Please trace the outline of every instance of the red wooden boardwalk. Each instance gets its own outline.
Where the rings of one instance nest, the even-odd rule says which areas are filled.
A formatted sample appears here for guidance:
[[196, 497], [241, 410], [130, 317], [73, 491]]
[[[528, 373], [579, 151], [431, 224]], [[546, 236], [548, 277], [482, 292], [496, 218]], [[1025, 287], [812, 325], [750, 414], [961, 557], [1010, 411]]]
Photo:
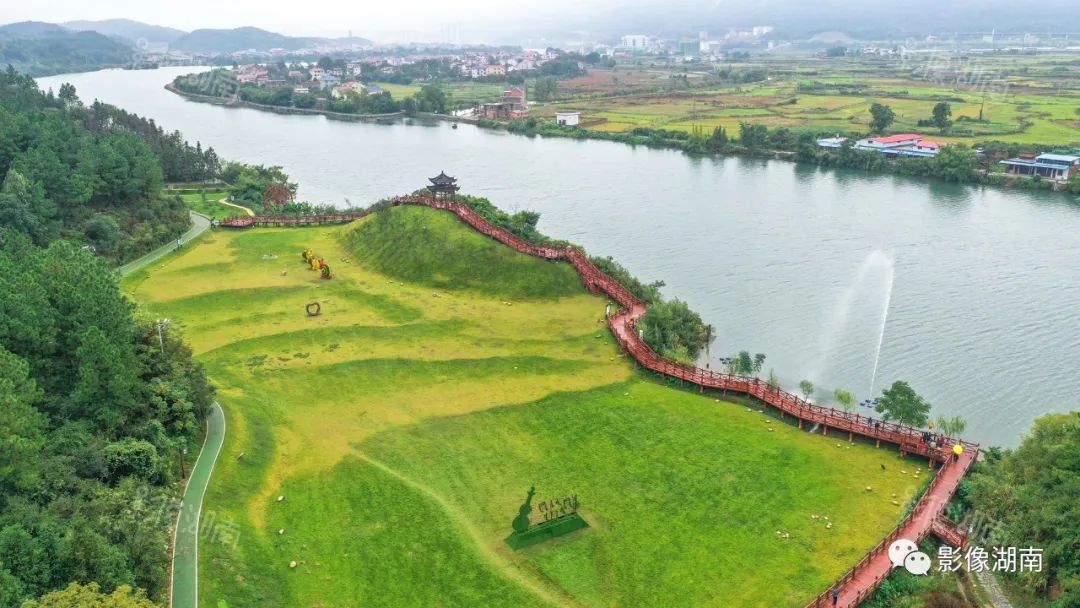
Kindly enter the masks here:
[[575, 247], [535, 245], [489, 223], [464, 203], [426, 196], [407, 196], [394, 199], [395, 204], [417, 204], [453, 212], [475, 229], [523, 253], [547, 259], [568, 261], [574, 266], [588, 289], [605, 293], [620, 306], [620, 311], [608, 318], [610, 328], [621, 348], [643, 367], [700, 387], [752, 396], [777, 409], [782, 416], [792, 415], [801, 425], [805, 422], [820, 425], [823, 435], [830, 431], [858, 435], [898, 446], [902, 453], [917, 455], [942, 464], [912, 513], [850, 570], [808, 604], [807, 608], [833, 606], [832, 590], [839, 587], [840, 593], [836, 606], [847, 608], [856, 606], [869, 596], [893, 568], [888, 556], [888, 548], [894, 540], [901, 538], [918, 542], [931, 533], [939, 534], [947, 542], [963, 542], [962, 532], [944, 518], [943, 512], [961, 480], [977, 457], [979, 445], [965, 442], [963, 454], [958, 460], [953, 458], [954, 440], [946, 438], [936, 449], [923, 442], [923, 430], [812, 404], [781, 389], [770, 387], [758, 378], [737, 376], [684, 365], [661, 357], [642, 340], [634, 329], [634, 324], [646, 311], [646, 303], [638, 299], [625, 287], [598, 269], [581, 250]]
[[[580, 249], [572, 246], [535, 245], [489, 223], [464, 203], [434, 197], [413, 195], [393, 199], [394, 204], [416, 204], [453, 212], [473, 228], [523, 253], [551, 260], [564, 260], [573, 265], [587, 289], [607, 294], [621, 309], [608, 319], [609, 326], [622, 350], [645, 368], [700, 387], [751, 396], [778, 410], [781, 416], [791, 415], [802, 428], [804, 423], [819, 425], [824, 435], [832, 432], [865, 437], [897, 446], [902, 453], [927, 458], [930, 464], [941, 463], [937, 473], [911, 514], [845, 574], [808, 604], [806, 608], [833, 607], [832, 591], [839, 587], [840, 593], [836, 606], [845, 608], [858, 607], [893, 569], [887, 551], [894, 540], [901, 538], [917, 542], [934, 533], [947, 542], [959, 545], [965, 540], [962, 530], [944, 518], [943, 511], [978, 454], [979, 445], [946, 438], [934, 448], [924, 442], [922, 430], [813, 404], [781, 389], [771, 387], [758, 378], [731, 375], [680, 364], [657, 354], [642, 340], [633, 325], [646, 311], [646, 305], [621, 284], [597, 268]], [[317, 216], [238, 216], [221, 222], [218, 226], [230, 228], [265, 226], [315, 225], [347, 222], [363, 217], [364, 213]], [[963, 455], [956, 461], [953, 457], [953, 446], [958, 441], [964, 445]]]

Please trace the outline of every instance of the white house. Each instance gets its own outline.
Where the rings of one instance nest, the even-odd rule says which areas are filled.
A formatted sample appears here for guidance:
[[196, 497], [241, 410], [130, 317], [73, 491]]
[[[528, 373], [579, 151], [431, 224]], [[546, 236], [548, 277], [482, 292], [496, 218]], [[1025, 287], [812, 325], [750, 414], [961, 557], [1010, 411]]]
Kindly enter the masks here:
[[578, 111], [558, 111], [556, 114], [556, 124], [563, 126], [579, 126], [580, 118], [581, 113]]

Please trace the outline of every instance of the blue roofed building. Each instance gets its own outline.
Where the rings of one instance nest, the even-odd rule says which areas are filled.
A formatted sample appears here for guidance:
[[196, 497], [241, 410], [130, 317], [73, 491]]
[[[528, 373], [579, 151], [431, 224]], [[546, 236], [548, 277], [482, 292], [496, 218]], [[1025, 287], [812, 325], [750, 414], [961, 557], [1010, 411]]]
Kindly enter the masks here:
[[1000, 164], [1004, 165], [1006, 173], [1014, 175], [1030, 176], [1059, 181], [1065, 181], [1071, 179], [1080, 172], [1080, 155], [1047, 153], [1036, 156], [1027, 155], [1000, 161]]

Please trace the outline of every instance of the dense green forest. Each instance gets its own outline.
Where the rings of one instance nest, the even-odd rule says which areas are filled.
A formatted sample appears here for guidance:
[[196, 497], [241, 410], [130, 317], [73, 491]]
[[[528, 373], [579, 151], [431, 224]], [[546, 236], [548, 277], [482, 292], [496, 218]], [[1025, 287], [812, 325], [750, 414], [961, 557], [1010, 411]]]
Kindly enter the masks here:
[[979, 463], [974, 473], [961, 487], [960, 501], [968, 518], [980, 524], [988, 545], [1025, 548], [1033, 546], [1044, 549], [1044, 569], [1040, 572], [1027, 572], [1007, 575], [1014, 583], [1036, 597], [1048, 600], [1053, 608], [1072, 608], [1080, 605], [1080, 411], [1064, 414], [1051, 414], [1036, 420], [1018, 448], [1008, 451], [989, 449], [985, 462]]
[[[65, 84], [57, 95], [40, 91], [32, 79], [9, 68], [0, 74], [0, 345], [0, 608], [12, 608], [38, 597], [41, 606], [150, 605], [144, 596], [159, 601], [167, 591], [169, 530], [174, 520], [185, 451], [196, 453], [203, 420], [213, 400], [213, 391], [175, 326], [165, 329], [137, 310], [119, 291], [113, 265], [174, 237], [190, 223], [182, 201], [161, 196], [164, 182], [216, 179], [223, 171], [214, 150], [189, 145], [178, 132], [167, 133], [153, 122], [105, 104], [82, 105], [74, 88]], [[258, 168], [237, 167], [234, 172], [260, 174]]]
[[0, 65], [12, 65], [20, 71], [36, 76], [94, 70], [106, 66], [122, 65], [131, 61], [134, 52], [131, 48], [96, 32], [88, 31], [75, 32], [54, 24], [26, 22], [0, 27]]
[[197, 447], [200, 424], [212, 402], [213, 391], [178, 331], [172, 328], [160, 334], [155, 321], [139, 313], [118, 290], [116, 276], [104, 260], [71, 241], [57, 240], [43, 249], [13, 229], [0, 234], [0, 608], [10, 608], [73, 582], [99, 584], [106, 593], [125, 585], [145, 589], [152, 598], [161, 598], [167, 584], [169, 528], [175, 516], [174, 482], [179, 480], [182, 450]]
[[39, 90], [32, 78], [20, 74], [10, 67], [0, 77], [0, 228], [14, 228], [42, 246], [60, 237], [85, 244], [112, 262], [130, 260], [181, 234], [190, 224], [189, 215], [180, 199], [163, 197], [162, 188], [166, 181], [186, 182], [213, 179], [220, 173], [220, 161], [213, 150], [189, 145], [178, 132], [167, 133], [153, 122], [105, 104], [82, 105], [74, 88], [65, 84], [57, 95]]

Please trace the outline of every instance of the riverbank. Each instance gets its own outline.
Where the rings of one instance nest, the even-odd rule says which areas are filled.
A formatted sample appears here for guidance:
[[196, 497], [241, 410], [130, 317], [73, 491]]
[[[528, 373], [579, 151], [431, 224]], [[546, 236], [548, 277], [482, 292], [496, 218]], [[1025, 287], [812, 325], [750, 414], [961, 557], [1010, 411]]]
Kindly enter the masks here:
[[[506, 131], [520, 135], [610, 141], [654, 148], [679, 150], [691, 156], [706, 157], [723, 157], [738, 156], [770, 160], [778, 160], [825, 167], [862, 170], [871, 173], [893, 174], [965, 184], [974, 184], [1028, 190], [1043, 190], [1063, 193], [1080, 194], [1080, 176], [1069, 183], [1026, 176], [1015, 176], [989, 170], [989, 164], [979, 168], [978, 151], [961, 144], [959, 149], [971, 154], [966, 160], [961, 154], [943, 155], [930, 158], [890, 159], [875, 151], [852, 150], [838, 153], [818, 148], [815, 138], [799, 138], [793, 150], [743, 145], [741, 140], [729, 140], [726, 133], [714, 132], [711, 137], [696, 136], [680, 131], [645, 128], [636, 128], [628, 132], [599, 131], [540, 122], [530, 118], [507, 122], [479, 119], [472, 123], [479, 127]], [[761, 140], [768, 136], [767, 128], [759, 125]]]
[[[748, 146], [715, 133], [708, 137], [664, 129], [636, 128], [630, 131], [600, 131], [541, 122], [534, 118], [522, 119], [507, 122], [478, 118], [426, 113], [409, 116], [402, 112], [374, 115], [361, 115], [311, 109], [289, 108], [252, 103], [235, 98], [223, 98], [183, 92], [169, 82], [165, 89], [189, 100], [228, 107], [243, 107], [281, 114], [306, 115], [322, 115], [336, 120], [385, 124], [407, 117], [474, 125], [481, 128], [534, 137], [601, 140], [659, 149], [678, 150], [695, 157], [742, 157], [793, 162], [806, 165], [862, 170], [869, 173], [894, 174], [951, 182], [992, 186], [1006, 189], [1041, 190], [1062, 193], [1080, 194], [1080, 180], [1064, 182], [1009, 175], [989, 170], [989, 165], [980, 166], [974, 150], [969, 160], [953, 154], [947, 161], [937, 158], [911, 158], [890, 160], [876, 152], [854, 151], [850, 154], [836, 153], [818, 148], [815, 141], [800, 141], [791, 149], [762, 146]], [[760, 126], [762, 139], [768, 136], [768, 130]]]
[[382, 114], [352, 114], [322, 110], [275, 106], [250, 102], [234, 97], [227, 98], [190, 93], [180, 90], [170, 82], [163, 87], [167, 90], [187, 100], [233, 108], [247, 108], [288, 115], [321, 115], [331, 119], [352, 122], [370, 122], [381, 123], [395, 120], [405, 116], [404, 112], [398, 112]]

